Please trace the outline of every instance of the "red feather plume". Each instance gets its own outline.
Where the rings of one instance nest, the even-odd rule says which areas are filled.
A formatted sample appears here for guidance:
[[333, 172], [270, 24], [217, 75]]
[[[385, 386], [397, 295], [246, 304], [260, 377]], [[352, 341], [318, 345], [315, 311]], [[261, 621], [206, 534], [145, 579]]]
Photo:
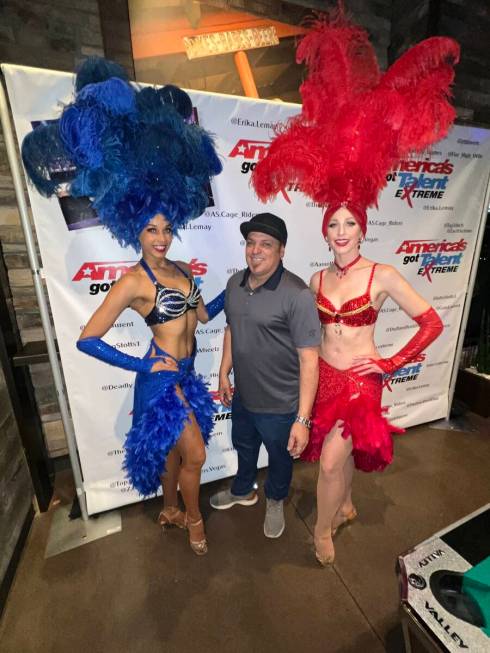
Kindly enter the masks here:
[[407, 51], [381, 76], [374, 51], [364, 30], [348, 22], [340, 9], [333, 16], [317, 18], [297, 49], [297, 61], [308, 65], [308, 77], [300, 88], [303, 102], [301, 114], [291, 119], [277, 133], [266, 155], [257, 165], [252, 176], [252, 183], [259, 198], [263, 201], [271, 199], [290, 183], [299, 184], [304, 192], [316, 202], [331, 206], [342, 203], [351, 204], [363, 210], [376, 204], [378, 194], [386, 183], [386, 175], [403, 158], [412, 152], [420, 152], [446, 135], [455, 118], [455, 112], [449, 101], [450, 87], [454, 77], [454, 65], [459, 61], [459, 46], [454, 40], [442, 37], [429, 38]]

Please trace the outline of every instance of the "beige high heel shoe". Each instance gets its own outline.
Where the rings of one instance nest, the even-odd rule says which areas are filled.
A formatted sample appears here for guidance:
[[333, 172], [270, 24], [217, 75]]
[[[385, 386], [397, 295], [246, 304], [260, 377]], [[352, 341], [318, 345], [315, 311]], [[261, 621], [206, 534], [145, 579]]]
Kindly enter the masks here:
[[[323, 539], [330, 538], [331, 540], [332, 535], [328, 535], [318, 538], [314, 536], [315, 550], [315, 556], [318, 562], [322, 567], [326, 567], [332, 565], [334, 562], [335, 556], [335, 552], [330, 553], [326, 554], [322, 554], [318, 549], [318, 543]], [[333, 542], [332, 545], [333, 548]]]
[[184, 513], [176, 506], [171, 506], [163, 509], [159, 514], [158, 519], [158, 523], [162, 528], [165, 532], [165, 529], [170, 528], [174, 526], [181, 529], [186, 529], [186, 519]]
[[200, 526], [203, 522], [202, 518], [195, 522], [191, 522], [188, 517], [186, 512], [185, 519], [185, 523], [187, 528], [189, 532], [189, 543], [191, 548], [197, 556], [201, 556], [207, 554], [208, 550], [207, 539], [205, 538], [198, 541], [192, 540], [191, 535], [191, 529], [195, 527]]
[[337, 533], [340, 528], [347, 526], [355, 520], [358, 516], [357, 510], [353, 507], [349, 513], [342, 515], [343, 519], [339, 524], [339, 525], [332, 529], [332, 538]]

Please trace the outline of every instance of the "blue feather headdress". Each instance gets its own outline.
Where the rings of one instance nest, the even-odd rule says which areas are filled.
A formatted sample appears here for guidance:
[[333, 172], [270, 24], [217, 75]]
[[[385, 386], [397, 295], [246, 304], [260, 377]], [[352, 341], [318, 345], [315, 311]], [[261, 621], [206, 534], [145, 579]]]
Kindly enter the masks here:
[[122, 246], [140, 247], [138, 237], [147, 222], [157, 213], [162, 213], [176, 230], [203, 213], [208, 203], [208, 186], [211, 177], [220, 173], [222, 168], [211, 137], [206, 131], [189, 121], [192, 114], [192, 104], [188, 94], [174, 86], [137, 88], [129, 83], [125, 71], [115, 63], [95, 57], [85, 61], [76, 76], [74, 101], [65, 107], [59, 120], [49, 124], [41, 124], [25, 137], [22, 146], [22, 158], [29, 177], [41, 195], [48, 197], [60, 191], [60, 183], [53, 171], [74, 168], [68, 192], [75, 197], [88, 196], [100, 219]]

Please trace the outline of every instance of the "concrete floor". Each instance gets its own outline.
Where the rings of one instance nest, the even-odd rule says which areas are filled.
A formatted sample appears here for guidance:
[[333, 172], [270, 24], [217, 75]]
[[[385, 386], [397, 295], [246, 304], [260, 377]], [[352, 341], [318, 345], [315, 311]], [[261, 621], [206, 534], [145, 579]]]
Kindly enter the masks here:
[[148, 653], [241, 652], [378, 653], [402, 653], [404, 649], [397, 615], [398, 589], [394, 568], [397, 555], [489, 501], [490, 493], [490, 434], [489, 421], [478, 420], [479, 432], [459, 432], [417, 427], [396, 440], [396, 460], [384, 474], [355, 474], [355, 500], [361, 518], [339, 534], [336, 540], [337, 557], [334, 568], [322, 569], [313, 560], [312, 533], [315, 514], [316, 465], [298, 463], [295, 468], [291, 498], [287, 505], [287, 530], [278, 541], [265, 540], [262, 531], [264, 499], [252, 508], [237, 507], [222, 513], [208, 509], [208, 496], [224, 483], [215, 483], [202, 487], [202, 503], [211, 551], [205, 558], [197, 558], [186, 545], [186, 533], [174, 529], [163, 536], [155, 523], [160, 501], [152, 500], [122, 509], [123, 532], [46, 560], [43, 556], [51, 518], [49, 513], [36, 517], [0, 626], [0, 650], [4, 653]]

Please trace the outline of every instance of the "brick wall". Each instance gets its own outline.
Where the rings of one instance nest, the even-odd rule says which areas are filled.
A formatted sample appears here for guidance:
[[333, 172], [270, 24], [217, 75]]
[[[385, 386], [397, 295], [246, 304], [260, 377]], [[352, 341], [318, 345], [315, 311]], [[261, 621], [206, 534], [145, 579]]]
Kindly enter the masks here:
[[[97, 0], [48, 0], [44, 1], [26, 0], [7, 0], [0, 4], [0, 61], [60, 70], [73, 71], [79, 62], [89, 55], [103, 55], [102, 35]], [[3, 138], [0, 132], [0, 240], [8, 273], [17, 321], [23, 343], [44, 340], [44, 336], [27, 257], [26, 248], [16, 204], [13, 185], [7, 161]], [[31, 373], [39, 409], [50, 453], [66, 453], [66, 449], [53, 380], [49, 364], [31, 366]]]
[[[0, 62], [72, 71], [85, 56], [103, 53], [97, 0], [48, 0], [44, 2], [31, 0], [4, 0], [0, 5]], [[3, 374], [0, 368], [0, 584], [10, 563], [31, 503], [33, 494], [29, 473]], [[44, 339], [30, 271], [2, 134], [0, 129], [0, 242], [8, 274], [12, 298], [7, 300], [15, 314], [23, 342]], [[31, 373], [48, 446], [52, 452], [65, 453], [66, 447], [51, 371], [48, 364], [31, 366]]]
[[0, 585], [3, 580], [11, 559], [32, 501], [33, 494], [29, 472], [5, 382], [4, 374], [0, 368]]
[[411, 45], [429, 36], [440, 35], [454, 37], [461, 45], [461, 60], [457, 67], [454, 88], [454, 97], [460, 119], [469, 121], [486, 126], [490, 126], [490, 51], [488, 44], [490, 29], [490, 3], [485, 0], [419, 0], [393, 0], [393, 6], [391, 32], [392, 36], [389, 56], [391, 62]]
[[72, 71], [77, 63], [90, 54], [103, 54], [101, 32], [97, 0], [48, 0], [44, 1], [28, 0], [6, 0], [0, 4], [0, 61], [4, 62], [61, 70]]

